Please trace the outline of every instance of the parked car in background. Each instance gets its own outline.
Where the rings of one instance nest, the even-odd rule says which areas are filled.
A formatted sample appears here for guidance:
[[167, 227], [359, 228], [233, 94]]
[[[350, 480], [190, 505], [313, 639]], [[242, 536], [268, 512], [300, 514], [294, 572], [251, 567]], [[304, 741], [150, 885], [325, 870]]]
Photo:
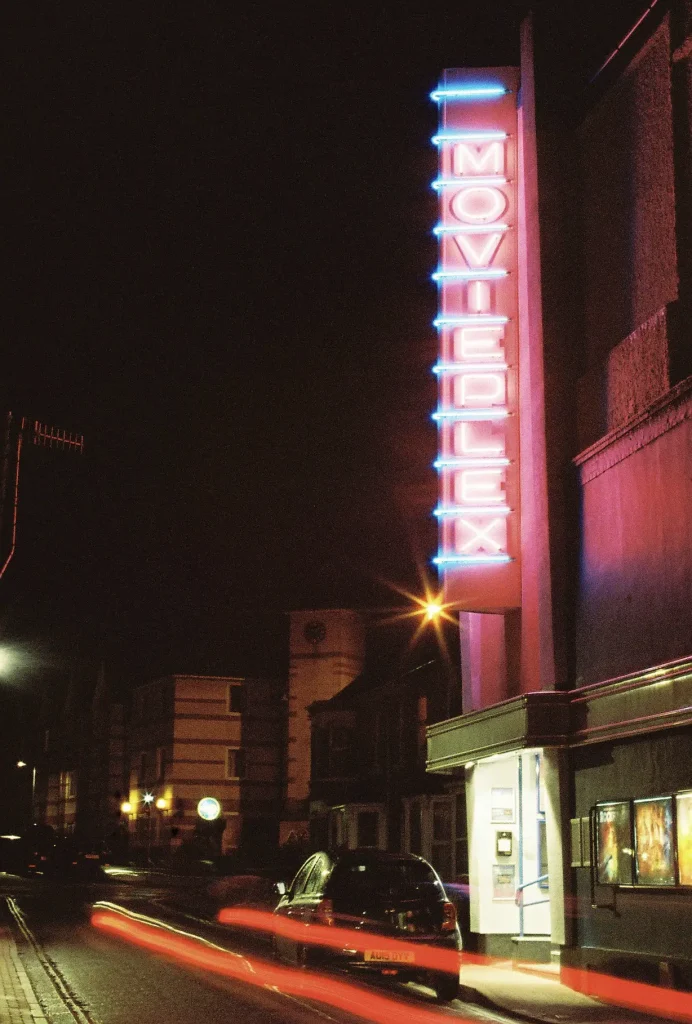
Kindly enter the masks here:
[[44, 874], [57, 880], [86, 879], [98, 880], [103, 877], [102, 867], [108, 862], [108, 852], [102, 843], [91, 841], [87, 837], [74, 836], [58, 839], [48, 857], [43, 869]]
[[[424, 964], [423, 946], [441, 947], [454, 952], [461, 951], [461, 938], [455, 909], [434, 869], [423, 858], [409, 854], [394, 854], [369, 848], [338, 853], [318, 852], [306, 859], [273, 913], [307, 925], [333, 925], [353, 930], [353, 949], [348, 943], [336, 948], [313, 945], [307, 931], [305, 943], [278, 932], [274, 939], [274, 954], [280, 959], [299, 966], [329, 964], [353, 970], [392, 976], [399, 980], [418, 980], [433, 987], [440, 1001], [447, 1002], [457, 997], [459, 990], [459, 969], [453, 970], [436, 970]], [[405, 950], [398, 944], [402, 939], [406, 944]]]
[[12, 834], [0, 835], [0, 873], [21, 874], [26, 872], [28, 856], [26, 843], [20, 836]]
[[21, 838], [19, 845], [22, 851], [22, 864], [21, 873], [31, 876], [45, 874], [47, 866], [54, 852], [56, 841], [54, 830], [50, 826], [32, 825]]

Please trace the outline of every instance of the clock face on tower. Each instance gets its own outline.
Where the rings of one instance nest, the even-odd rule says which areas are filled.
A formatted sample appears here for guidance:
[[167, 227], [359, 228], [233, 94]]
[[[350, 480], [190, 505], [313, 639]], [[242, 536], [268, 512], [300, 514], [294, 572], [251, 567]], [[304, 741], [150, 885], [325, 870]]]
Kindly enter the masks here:
[[326, 635], [326, 628], [323, 622], [316, 620], [311, 620], [304, 626], [304, 638], [310, 643], [315, 645], [323, 641]]

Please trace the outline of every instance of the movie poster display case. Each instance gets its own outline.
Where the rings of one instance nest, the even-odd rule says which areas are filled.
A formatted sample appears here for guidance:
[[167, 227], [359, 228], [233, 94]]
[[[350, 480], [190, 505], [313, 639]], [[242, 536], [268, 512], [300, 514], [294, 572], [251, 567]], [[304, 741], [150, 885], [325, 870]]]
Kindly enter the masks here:
[[594, 805], [591, 816], [594, 856], [592, 868], [596, 884], [612, 886], [671, 888], [692, 886], [692, 790], [652, 797], [605, 801]]

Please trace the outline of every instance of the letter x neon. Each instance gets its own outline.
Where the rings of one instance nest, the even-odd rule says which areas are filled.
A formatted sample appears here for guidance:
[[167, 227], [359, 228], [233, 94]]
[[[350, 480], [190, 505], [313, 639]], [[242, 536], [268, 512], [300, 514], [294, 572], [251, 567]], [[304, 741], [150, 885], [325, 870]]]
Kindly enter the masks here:
[[504, 543], [499, 543], [490, 536], [490, 533], [499, 526], [504, 528], [504, 519], [497, 518], [489, 522], [485, 527], [481, 527], [466, 519], [460, 519], [459, 522], [472, 531], [473, 535], [465, 544], [461, 546], [460, 551], [464, 553], [470, 552], [472, 548], [476, 548], [483, 549], [482, 542], [485, 542], [493, 548], [495, 552], [503, 551]]

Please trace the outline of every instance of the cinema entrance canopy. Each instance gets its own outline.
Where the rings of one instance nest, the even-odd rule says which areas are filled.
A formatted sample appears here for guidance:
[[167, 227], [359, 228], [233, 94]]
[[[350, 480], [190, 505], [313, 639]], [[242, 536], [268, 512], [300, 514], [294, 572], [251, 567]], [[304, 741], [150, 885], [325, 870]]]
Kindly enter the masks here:
[[[686, 659], [575, 690], [528, 693], [432, 726], [428, 730], [427, 771], [466, 779], [469, 838], [470, 923], [478, 949], [493, 954], [546, 960], [558, 948], [570, 945], [572, 921], [566, 911], [573, 886], [570, 874], [575, 867], [595, 871], [592, 855], [595, 845], [593, 807], [578, 795], [588, 782], [580, 782], [579, 764], [588, 775], [596, 769], [618, 775], [618, 745], [651, 742], [692, 724], [692, 660]], [[627, 770], [630, 785], [638, 784], [630, 766]], [[612, 784], [626, 786], [624, 779]]]
[[427, 771], [455, 775], [475, 761], [533, 747], [577, 747], [590, 744], [608, 742], [692, 724], [692, 661], [686, 659], [681, 661], [567, 692], [549, 691], [524, 694], [484, 709], [433, 725], [428, 730]]

